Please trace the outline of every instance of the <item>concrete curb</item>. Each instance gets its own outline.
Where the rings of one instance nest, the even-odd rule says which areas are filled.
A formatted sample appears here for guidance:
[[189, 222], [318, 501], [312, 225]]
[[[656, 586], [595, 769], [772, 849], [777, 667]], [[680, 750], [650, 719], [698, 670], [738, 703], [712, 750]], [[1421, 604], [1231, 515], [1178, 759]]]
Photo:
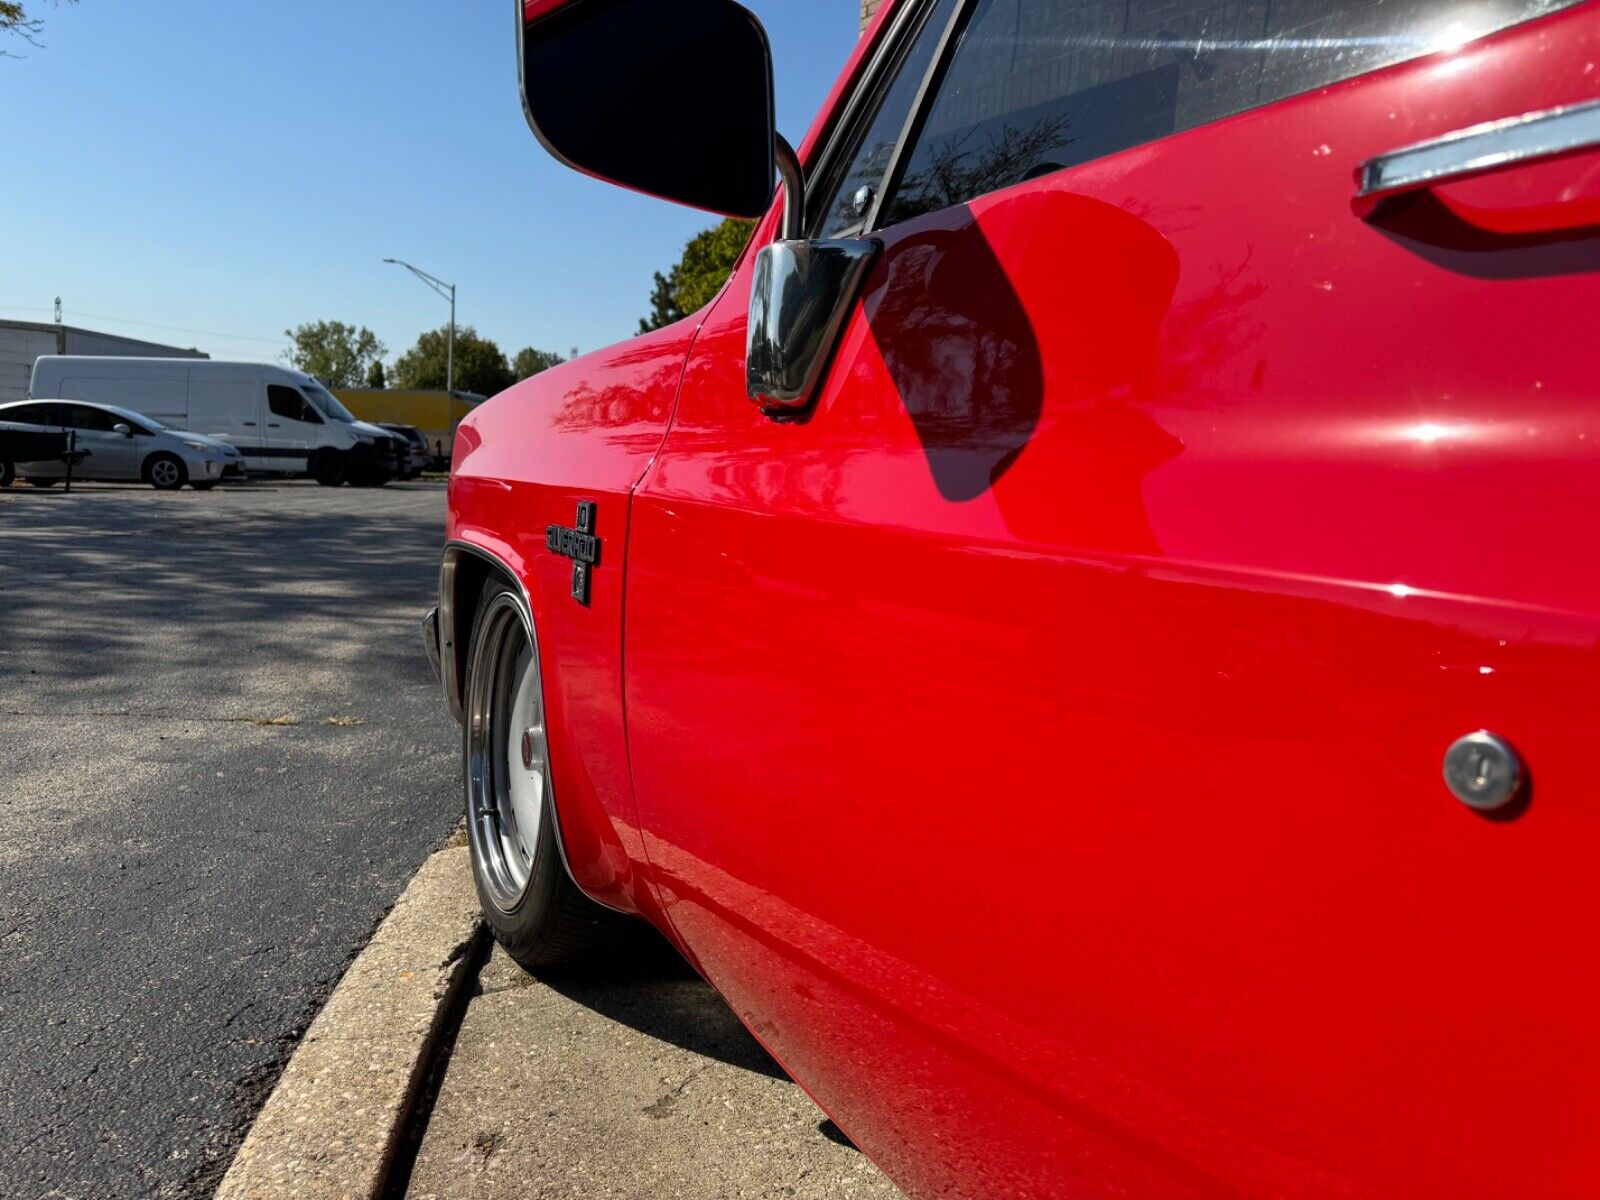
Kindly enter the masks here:
[[484, 936], [466, 846], [442, 849], [427, 860], [317, 1016], [250, 1131], [218, 1189], [217, 1200], [377, 1200], [385, 1186], [398, 1141], [462, 988], [473, 978]]

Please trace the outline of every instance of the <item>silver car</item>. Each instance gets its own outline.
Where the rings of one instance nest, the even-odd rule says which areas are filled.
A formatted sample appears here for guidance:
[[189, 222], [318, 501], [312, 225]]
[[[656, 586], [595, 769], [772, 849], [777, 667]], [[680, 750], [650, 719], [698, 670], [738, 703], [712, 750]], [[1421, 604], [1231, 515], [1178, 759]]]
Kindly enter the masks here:
[[[216, 439], [168, 428], [152, 418], [114, 405], [81, 401], [44, 399], [0, 404], [0, 432], [66, 434], [74, 451], [73, 478], [88, 480], [143, 480], [162, 490], [176, 490], [186, 483], [200, 491], [214, 487], [222, 478], [242, 476], [243, 461], [237, 449]], [[68, 466], [64, 458], [27, 462], [0, 462], [0, 485], [8, 484], [15, 475], [36, 486], [51, 486], [66, 477]], [[0, 436], [0, 448], [9, 440]], [[26, 444], [26, 438], [14, 438], [20, 444]]]

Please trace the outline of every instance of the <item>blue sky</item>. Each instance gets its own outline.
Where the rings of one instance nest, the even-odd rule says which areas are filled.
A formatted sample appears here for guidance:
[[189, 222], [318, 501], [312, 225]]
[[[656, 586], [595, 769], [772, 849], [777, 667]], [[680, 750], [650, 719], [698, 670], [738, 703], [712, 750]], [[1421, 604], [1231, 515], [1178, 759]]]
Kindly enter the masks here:
[[[673, 262], [684, 240], [714, 218], [589, 180], [555, 163], [536, 144], [517, 105], [511, 0], [281, 0], [271, 4], [216, 0], [90, 0], [62, 7], [31, 0], [46, 23], [44, 49], [11, 46], [26, 56], [0, 62], [0, 318], [47, 320], [59, 294], [67, 322], [202, 349], [219, 358], [275, 359], [284, 329], [311, 319], [336, 318], [372, 327], [395, 357], [423, 329], [445, 323], [448, 305], [384, 257], [401, 257], [459, 286], [458, 321], [494, 338], [509, 355], [522, 346], [586, 351], [632, 334], [647, 308], [652, 272]], [[797, 144], [856, 40], [859, 0], [744, 0], [765, 23], [774, 48], [779, 129]]]

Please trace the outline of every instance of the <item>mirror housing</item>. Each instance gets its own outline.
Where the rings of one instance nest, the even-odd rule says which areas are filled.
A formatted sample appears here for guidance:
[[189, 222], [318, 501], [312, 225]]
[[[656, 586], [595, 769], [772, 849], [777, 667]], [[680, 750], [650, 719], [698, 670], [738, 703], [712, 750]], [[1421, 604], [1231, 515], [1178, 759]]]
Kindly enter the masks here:
[[775, 124], [771, 56], [766, 36], [757, 19], [734, 0], [517, 0], [519, 74], [525, 114], [536, 137], [559, 160], [583, 173], [636, 190], [727, 216], [753, 218], [765, 214], [774, 194]]
[[133, 437], [132, 427], [125, 423], [118, 423], [113, 426], [113, 432], [120, 434], [125, 437]]
[[747, 391], [751, 399], [770, 413], [798, 410], [811, 403], [861, 283], [880, 246], [873, 240], [776, 240], [758, 253], [752, 280], [746, 346]]

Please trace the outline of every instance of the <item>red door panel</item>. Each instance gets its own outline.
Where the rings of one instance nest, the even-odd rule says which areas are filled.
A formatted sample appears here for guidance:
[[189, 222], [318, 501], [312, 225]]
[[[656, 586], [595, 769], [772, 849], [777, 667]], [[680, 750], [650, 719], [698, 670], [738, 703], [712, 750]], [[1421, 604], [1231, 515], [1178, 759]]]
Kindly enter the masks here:
[[[1600, 978], [1584, 956], [1600, 906], [1589, 748], [1600, 721], [1600, 562], [1589, 527], [1600, 508], [1596, 231], [1464, 233], [1425, 202], [1367, 221], [1354, 206], [1355, 168], [1370, 156], [1472, 124], [1600, 95], [1600, 17], [1589, 5], [1470, 46], [1181, 134], [893, 228], [809, 419], [777, 424], [744, 398], [746, 264], [707, 320], [686, 369], [675, 424], [633, 504], [626, 639], [629, 739], [644, 842], [669, 920], [734, 1008], [894, 1180], [925, 1196], [1574, 1196], [1595, 1191]], [[1480, 726], [1506, 735], [1530, 765], [1532, 799], [1509, 819], [1487, 820], [1454, 801], [1439, 776], [1445, 746]]]

